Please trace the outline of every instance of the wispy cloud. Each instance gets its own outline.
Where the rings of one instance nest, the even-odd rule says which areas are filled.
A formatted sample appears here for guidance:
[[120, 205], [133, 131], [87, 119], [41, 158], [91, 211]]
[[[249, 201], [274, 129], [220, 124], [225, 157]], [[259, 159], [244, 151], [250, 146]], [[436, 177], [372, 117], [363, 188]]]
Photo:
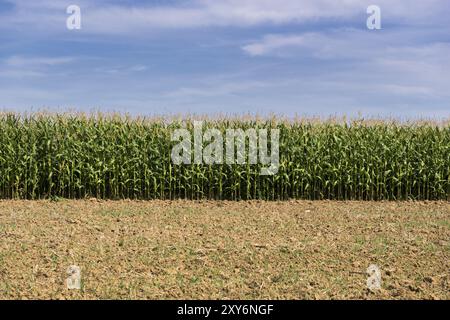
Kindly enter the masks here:
[[5, 60], [5, 65], [12, 67], [36, 67], [49, 66], [53, 66], [70, 63], [76, 60], [72, 57], [33, 57], [15, 56], [11, 56]]
[[148, 70], [148, 66], [139, 64], [138, 65], [128, 66], [121, 66], [103, 67], [99, 67], [94, 69], [95, 72], [107, 74], [121, 74], [121, 75], [129, 73], [140, 73], [144, 72]]
[[21, 79], [23, 80], [31, 78], [43, 77], [47, 75], [56, 75], [51, 70], [57, 69], [61, 66], [72, 63], [78, 59], [71, 57], [54, 57], [32, 56], [13, 55], [2, 60], [0, 60], [0, 78], [7, 79]]
[[280, 85], [279, 83], [275, 84], [273, 82], [263, 81], [240, 81], [239, 80], [232, 82], [223, 82], [212, 84], [204, 85], [206, 84], [199, 84], [195, 87], [182, 87], [174, 91], [164, 94], [165, 97], [172, 98], [190, 98], [198, 96], [201, 97], [217, 97], [230, 95], [234, 95], [245, 92], [251, 90], [274, 87], [272, 86], [276, 85]]
[[287, 49], [294, 47], [299, 47], [307, 45], [310, 45], [308, 37], [309, 38], [315, 37], [319, 35], [309, 34], [303, 35], [266, 35], [261, 41], [252, 43], [244, 46], [242, 48], [246, 53], [252, 56], [261, 56], [273, 53], [275, 51]]
[[135, 65], [131, 67], [128, 70], [132, 72], [142, 72], [147, 70], [148, 68], [147, 66], [143, 65]]
[[[142, 2], [134, 2], [130, 5], [123, 1], [115, 1], [101, 0], [97, 1], [77, 0], [77, 4], [82, 8], [83, 20], [83, 33], [121, 34], [133, 32], [135, 36], [145, 34], [142, 32], [160, 29], [214, 27], [247, 27], [267, 24], [272, 25], [279, 25], [305, 23], [322, 19], [353, 19], [357, 17], [363, 26], [367, 6], [373, 4], [371, 0], [348, 0], [344, 1], [326, 0], [197, 0], [176, 1], [166, 4]], [[64, 32], [65, 8], [74, 1], [65, 0], [53, 1], [39, 1], [9, 0], [14, 6], [15, 10], [0, 19], [0, 27], [21, 27], [25, 31], [26, 27], [32, 25], [36, 28], [44, 28], [55, 31]], [[440, 11], [448, 4], [447, 0], [414, 1], [402, 0], [378, 0], [377, 5], [381, 6], [386, 17], [399, 22], [408, 23], [416, 22], [429, 23], [431, 18], [434, 24], [448, 17]]]

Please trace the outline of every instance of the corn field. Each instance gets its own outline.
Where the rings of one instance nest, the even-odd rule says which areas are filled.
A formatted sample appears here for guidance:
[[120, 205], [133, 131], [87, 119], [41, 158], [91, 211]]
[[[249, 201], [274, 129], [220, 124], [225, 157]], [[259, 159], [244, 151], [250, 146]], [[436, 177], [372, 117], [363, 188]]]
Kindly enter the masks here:
[[84, 198], [93, 197], [105, 199], [151, 199], [284, 200], [288, 199], [373, 200], [450, 200], [450, 124], [352, 121], [287, 121], [279, 119], [206, 119], [205, 128], [216, 128], [223, 131], [229, 128], [276, 128], [280, 130], [280, 165], [278, 174], [271, 176], [260, 176], [260, 165], [174, 165], [171, 160], [171, 149], [177, 143], [170, 140], [174, 129], [183, 127], [192, 128], [192, 120], [184, 121], [149, 118], [136, 118], [114, 115], [62, 115], [40, 114], [25, 115], [4, 113], [0, 115], [0, 199]]

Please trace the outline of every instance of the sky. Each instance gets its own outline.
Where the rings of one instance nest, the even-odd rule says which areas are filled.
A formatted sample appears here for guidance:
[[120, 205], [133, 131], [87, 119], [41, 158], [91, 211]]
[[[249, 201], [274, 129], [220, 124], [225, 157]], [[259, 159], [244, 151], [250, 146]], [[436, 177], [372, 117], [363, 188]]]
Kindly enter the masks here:
[[[425, 118], [450, 118], [450, 0], [411, 1], [407, 0], [159, 0], [140, 1], [136, 0], [0, 0], [0, 110], [27, 112], [43, 110], [60, 111], [112, 111], [143, 115], [180, 114], [269, 114], [319, 116], [361, 115], [374, 117]], [[81, 10], [81, 30], [69, 30], [66, 26], [68, 5], [78, 5]], [[381, 30], [369, 30], [366, 26], [368, 5], [378, 5], [381, 10]]]

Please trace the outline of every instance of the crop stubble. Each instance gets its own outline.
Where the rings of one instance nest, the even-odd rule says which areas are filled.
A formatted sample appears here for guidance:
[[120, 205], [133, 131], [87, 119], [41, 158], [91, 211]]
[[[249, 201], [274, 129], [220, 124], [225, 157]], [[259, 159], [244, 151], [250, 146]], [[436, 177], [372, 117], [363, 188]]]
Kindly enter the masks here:
[[[449, 299], [450, 204], [446, 202], [311, 202], [307, 201], [269, 202], [110, 201], [65, 201], [60, 202], [40, 201], [0, 201], [0, 298], [105, 299], [166, 299], [177, 298], [296, 299], [339, 298], [362, 299], [408, 298]], [[82, 290], [69, 292], [65, 287], [66, 268], [74, 263], [82, 268]], [[377, 264], [382, 270], [382, 290], [372, 293], [366, 287], [367, 276], [364, 272], [369, 264]]]

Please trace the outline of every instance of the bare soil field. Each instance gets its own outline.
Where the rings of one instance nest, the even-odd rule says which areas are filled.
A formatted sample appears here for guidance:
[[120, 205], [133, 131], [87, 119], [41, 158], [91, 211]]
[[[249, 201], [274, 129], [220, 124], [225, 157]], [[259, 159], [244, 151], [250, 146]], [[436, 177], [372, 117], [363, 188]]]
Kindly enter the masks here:
[[[311, 202], [307, 201], [269, 202], [107, 201], [88, 200], [80, 201], [0, 201], [0, 299], [450, 299], [450, 202]], [[67, 269], [71, 264], [81, 267], [82, 281], [81, 290], [67, 290], [65, 281]], [[370, 291], [366, 284], [368, 276], [365, 271], [373, 263], [381, 269], [382, 283], [380, 290]]]

